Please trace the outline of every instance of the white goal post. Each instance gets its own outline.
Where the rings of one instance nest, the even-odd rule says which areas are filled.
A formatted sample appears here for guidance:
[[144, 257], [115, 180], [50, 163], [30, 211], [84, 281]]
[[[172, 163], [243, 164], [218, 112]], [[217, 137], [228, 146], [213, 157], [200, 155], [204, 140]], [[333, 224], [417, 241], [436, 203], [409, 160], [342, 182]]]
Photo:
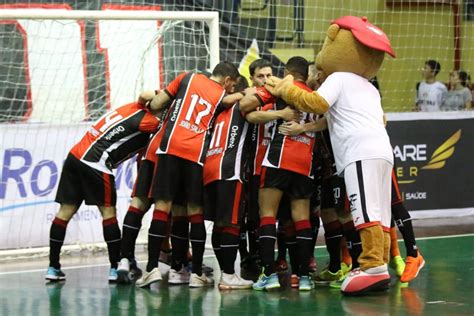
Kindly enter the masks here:
[[[177, 72], [212, 70], [220, 61], [219, 13], [208, 11], [176, 11], [112, 9], [111, 10], [21, 9], [0, 9], [0, 22], [5, 22], [0, 36], [3, 45], [0, 54], [14, 56], [1, 60], [0, 67], [4, 75], [0, 81], [6, 88], [0, 90], [0, 137], [0, 230], [5, 232], [0, 239], [0, 258], [47, 254], [51, 220], [58, 208], [54, 199], [63, 162], [69, 150], [82, 136], [93, 120], [104, 112], [134, 100], [142, 87], [138, 81], [145, 80], [147, 89], [156, 89], [173, 79]], [[64, 250], [105, 248], [100, 225], [101, 218], [96, 208], [83, 205], [68, 226]], [[127, 161], [116, 170], [117, 202], [117, 217], [121, 223], [127, 209], [136, 172], [133, 161]], [[110, 30], [123, 39], [112, 51], [109, 46], [117, 37], [110, 36]], [[138, 48], [133, 41], [126, 42], [137, 34], [143, 37]], [[18, 111], [19, 105], [28, 104], [29, 110]], [[144, 23], [132, 31], [130, 25], [136, 22]], [[147, 230], [149, 219], [145, 218], [142, 231]], [[145, 244], [146, 238], [141, 234], [138, 244]], [[123, 20], [124, 28], [115, 28]]]
[[202, 12], [196, 11], [140, 11], [136, 10], [130, 11], [123, 10], [109, 11], [79, 10], [57, 10], [53, 9], [43, 10], [28, 10], [6, 9], [0, 11], [0, 20], [10, 20], [21, 19], [42, 20], [46, 19], [59, 20], [145, 20], [170, 21], [203, 21], [209, 26], [210, 60], [210, 68], [213, 69], [219, 62], [219, 12], [203, 11]]

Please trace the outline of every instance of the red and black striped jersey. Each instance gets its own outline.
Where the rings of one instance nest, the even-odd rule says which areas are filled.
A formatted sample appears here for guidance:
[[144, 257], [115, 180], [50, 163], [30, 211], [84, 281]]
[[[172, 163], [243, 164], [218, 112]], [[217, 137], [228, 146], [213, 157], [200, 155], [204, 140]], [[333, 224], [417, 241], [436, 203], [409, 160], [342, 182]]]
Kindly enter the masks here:
[[[307, 176], [313, 178], [313, 173], [312, 163], [313, 155], [313, 151], [315, 140], [315, 132], [308, 132], [293, 136], [286, 136], [278, 132], [278, 127], [285, 122], [281, 119], [276, 121], [276, 125], [273, 129], [271, 141], [267, 149], [264, 160], [262, 165], [268, 167], [283, 169]], [[315, 121], [317, 114], [302, 112], [302, 117], [299, 123], [302, 124]], [[277, 99], [274, 105], [275, 110], [281, 110], [289, 105], [282, 99]], [[299, 82], [293, 83], [306, 91], [313, 91], [303, 83]]]
[[213, 132], [206, 155], [203, 170], [203, 176], [205, 185], [217, 180], [237, 180], [242, 181], [242, 176], [245, 153], [245, 142], [249, 124], [240, 110], [238, 103], [233, 106], [219, 113], [216, 118]]
[[[250, 124], [249, 131], [249, 141], [252, 144], [250, 149], [251, 153], [250, 157], [252, 166], [251, 167], [253, 171], [253, 175], [260, 175], [261, 171], [262, 164], [268, 145], [271, 140], [271, 136], [274, 126], [276, 122], [271, 120], [270, 122], [258, 124]], [[262, 111], [268, 111], [274, 109], [274, 105], [271, 103], [264, 106], [256, 109]]]
[[117, 167], [120, 163], [129, 158], [146, 146], [149, 140], [150, 134], [157, 131], [159, 123], [159, 119], [149, 112], [147, 108], [137, 103], [130, 103], [105, 114], [93, 125], [89, 129], [80, 141], [70, 151], [75, 157], [91, 167], [100, 171], [111, 174], [113, 169]]
[[163, 127], [164, 131], [163, 137], [157, 152], [159, 154], [168, 154], [192, 161], [202, 165], [205, 155], [205, 137], [212, 124], [212, 120], [216, 110], [221, 100], [225, 94], [224, 88], [218, 83], [201, 74], [185, 73], [180, 75], [168, 85], [165, 91], [174, 101], [168, 117]]

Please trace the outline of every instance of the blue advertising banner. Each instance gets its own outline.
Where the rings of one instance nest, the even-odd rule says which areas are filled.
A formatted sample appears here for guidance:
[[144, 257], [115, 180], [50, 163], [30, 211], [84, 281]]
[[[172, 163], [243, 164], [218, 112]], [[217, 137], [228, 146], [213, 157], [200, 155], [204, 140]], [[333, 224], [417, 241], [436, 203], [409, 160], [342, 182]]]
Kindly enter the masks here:
[[412, 210], [456, 209], [474, 207], [474, 112], [439, 113], [392, 113], [387, 115], [388, 119], [387, 129], [390, 136], [395, 158], [395, 171], [398, 178], [400, 189], [407, 209]]

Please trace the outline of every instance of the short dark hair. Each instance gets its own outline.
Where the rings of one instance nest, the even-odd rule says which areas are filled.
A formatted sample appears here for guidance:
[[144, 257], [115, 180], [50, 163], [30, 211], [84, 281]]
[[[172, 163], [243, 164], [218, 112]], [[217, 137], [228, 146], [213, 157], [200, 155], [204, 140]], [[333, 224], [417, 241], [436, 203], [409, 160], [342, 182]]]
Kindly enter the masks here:
[[237, 82], [235, 85], [234, 90], [235, 92], [239, 92], [244, 90], [249, 87], [248, 81], [247, 80], [244, 76], [240, 75], [239, 76]]
[[286, 64], [285, 67], [287, 71], [293, 74], [297, 74], [301, 76], [304, 81], [306, 81], [308, 77], [308, 67], [309, 65], [307, 60], [303, 57], [299, 56], [296, 56], [289, 59]]
[[461, 84], [463, 87], [467, 87], [467, 84], [469, 80], [469, 76], [468, 73], [462, 70], [459, 70], [458, 72], [458, 76]]
[[250, 76], [252, 76], [254, 75], [256, 70], [259, 69], [263, 68], [268, 67], [272, 68], [272, 64], [270, 61], [262, 59], [260, 59], [253, 61], [249, 66], [249, 70]]
[[441, 68], [441, 66], [439, 62], [435, 60], [430, 60], [432, 59], [425, 61], [425, 65], [427, 65], [434, 71], [435, 75], [435, 76], [440, 72]]
[[240, 75], [240, 74], [236, 66], [230, 62], [226, 61], [223, 61], [218, 64], [215, 67], [212, 72], [212, 76], [221, 77], [225, 77], [230, 76], [233, 80], [237, 79]]

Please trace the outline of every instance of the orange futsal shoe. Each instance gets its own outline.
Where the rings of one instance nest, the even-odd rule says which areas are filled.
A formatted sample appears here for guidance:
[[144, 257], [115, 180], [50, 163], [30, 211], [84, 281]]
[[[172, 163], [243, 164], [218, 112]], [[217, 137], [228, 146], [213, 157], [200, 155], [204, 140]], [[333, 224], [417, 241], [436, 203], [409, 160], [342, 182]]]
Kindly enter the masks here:
[[421, 255], [419, 251], [418, 250], [418, 255], [417, 257], [407, 256], [406, 261], [406, 265], [400, 280], [402, 281], [400, 282], [409, 282], [416, 278], [420, 271], [424, 266], [425, 265], [425, 261], [423, 257]]

